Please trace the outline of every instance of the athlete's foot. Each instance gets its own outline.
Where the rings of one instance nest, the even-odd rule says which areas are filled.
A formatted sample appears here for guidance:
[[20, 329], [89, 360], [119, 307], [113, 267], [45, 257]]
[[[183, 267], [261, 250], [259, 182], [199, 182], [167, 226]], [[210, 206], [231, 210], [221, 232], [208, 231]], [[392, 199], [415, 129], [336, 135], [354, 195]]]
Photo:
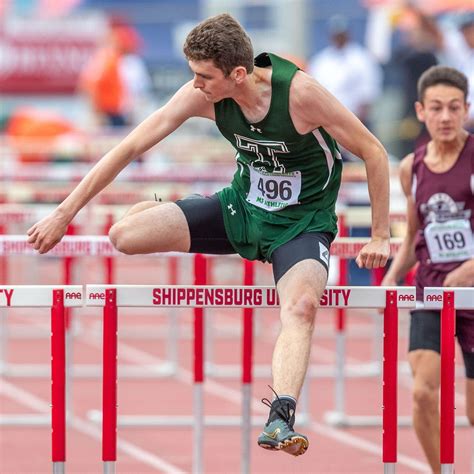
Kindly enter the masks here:
[[309, 445], [307, 437], [294, 431], [292, 426], [286, 421], [280, 418], [266, 424], [258, 439], [258, 443], [262, 448], [272, 450], [279, 450], [295, 456], [301, 455], [305, 453]]
[[295, 413], [295, 402], [290, 401], [284, 397], [280, 398], [275, 392], [276, 399], [272, 402], [265, 398], [261, 401], [266, 405], [270, 407], [270, 412], [269, 419], [258, 439], [258, 443], [262, 448], [272, 450], [279, 450], [295, 456], [301, 455], [305, 453], [309, 445], [307, 437], [294, 431]]

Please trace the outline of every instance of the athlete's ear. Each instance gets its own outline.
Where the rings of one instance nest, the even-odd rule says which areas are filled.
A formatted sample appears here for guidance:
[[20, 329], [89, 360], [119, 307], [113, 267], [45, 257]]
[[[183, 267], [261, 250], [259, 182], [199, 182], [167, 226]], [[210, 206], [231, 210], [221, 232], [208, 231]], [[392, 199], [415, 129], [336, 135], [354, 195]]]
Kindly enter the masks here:
[[420, 122], [425, 122], [425, 112], [423, 103], [422, 103], [418, 101], [416, 102], [415, 103], [415, 109], [417, 117]]
[[241, 66], [236, 66], [231, 73], [231, 78], [238, 84], [242, 83], [246, 77], [247, 76], [247, 72], [245, 67]]

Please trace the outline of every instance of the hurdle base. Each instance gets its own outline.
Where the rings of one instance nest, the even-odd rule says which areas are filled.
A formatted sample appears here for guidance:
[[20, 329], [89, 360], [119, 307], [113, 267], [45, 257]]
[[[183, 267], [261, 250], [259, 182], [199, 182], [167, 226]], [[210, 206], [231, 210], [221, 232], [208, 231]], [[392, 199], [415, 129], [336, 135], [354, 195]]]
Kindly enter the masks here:
[[[146, 378], [169, 377], [176, 375], [177, 371], [176, 364], [170, 362], [166, 362], [162, 364], [144, 365], [132, 365], [130, 364], [118, 366], [118, 375], [122, 378]], [[50, 377], [51, 373], [51, 369], [50, 365], [42, 364], [17, 364], [10, 363], [0, 366], [0, 375], [7, 377], [18, 378], [26, 377], [39, 378]], [[73, 377], [80, 378], [102, 378], [102, 367], [94, 364], [76, 364], [72, 366], [70, 373]]]
[[63, 462], [53, 462], [53, 471], [52, 469], [53, 474], [64, 474], [65, 472], [65, 463]]
[[[170, 428], [189, 427], [193, 427], [196, 421], [196, 416], [159, 416], [137, 415], [122, 415], [117, 417], [117, 425], [123, 427], [166, 427]], [[237, 427], [242, 425], [242, 416], [215, 416], [209, 415], [204, 418], [204, 427]], [[102, 415], [100, 410], [90, 410], [87, 414], [87, 418], [93, 423], [102, 424]], [[252, 427], [262, 427], [267, 421], [267, 417], [253, 416], [251, 423]], [[309, 418], [306, 416], [297, 416], [296, 421], [298, 425], [303, 426], [309, 424]]]
[[384, 465], [384, 474], [395, 474], [396, 472], [396, 463], [389, 462], [385, 462]]
[[0, 415], [0, 426], [51, 426], [51, 414], [42, 415], [40, 414], [11, 414], [7, 415]]
[[[323, 419], [329, 425], [335, 427], [378, 427], [382, 426], [382, 416], [348, 415], [344, 413], [333, 411], [325, 412]], [[398, 416], [398, 427], [412, 427], [412, 418], [409, 416]], [[470, 426], [466, 417], [462, 416], [458, 416], [456, 419], [456, 427], [466, 427]]]
[[[362, 378], [379, 376], [381, 372], [381, 365], [378, 361], [359, 364], [349, 364], [345, 366], [344, 371], [345, 378]], [[205, 372], [207, 376], [218, 378], [238, 378], [241, 373], [241, 366], [236, 364], [217, 364], [205, 362]], [[308, 376], [315, 378], [334, 378], [337, 374], [337, 370], [334, 364], [314, 364], [308, 368]], [[257, 378], [265, 378], [271, 376], [271, 366], [267, 364], [265, 365], [260, 364], [253, 367], [253, 375]]]
[[441, 464], [441, 474], [454, 474], [454, 464]]
[[115, 474], [115, 465], [116, 465], [115, 461], [104, 461], [103, 464], [103, 474]]

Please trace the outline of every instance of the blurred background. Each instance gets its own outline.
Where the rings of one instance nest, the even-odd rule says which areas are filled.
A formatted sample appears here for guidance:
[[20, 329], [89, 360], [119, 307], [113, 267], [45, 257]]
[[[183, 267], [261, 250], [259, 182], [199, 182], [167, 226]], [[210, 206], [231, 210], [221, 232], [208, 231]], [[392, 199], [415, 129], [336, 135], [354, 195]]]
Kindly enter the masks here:
[[[266, 50], [288, 57], [319, 80], [360, 117], [384, 143], [395, 161], [412, 150], [414, 141], [423, 138], [423, 131], [414, 116], [413, 106], [418, 76], [431, 64], [444, 63], [459, 67], [472, 78], [474, 65], [474, 9], [470, 0], [421, 0], [407, 2], [400, 0], [119, 0], [1, 0], [0, 5], [0, 130], [2, 134], [2, 162], [13, 158], [25, 162], [48, 160], [96, 160], [115, 141], [104, 136], [123, 136], [125, 131], [116, 128], [133, 126], [166, 100], [183, 83], [192, 77], [182, 54], [183, 40], [191, 28], [205, 17], [226, 11], [238, 18], [251, 35], [256, 53]], [[31, 140], [40, 140], [34, 150], [28, 150]], [[90, 133], [97, 135], [93, 147], [88, 138]], [[474, 127], [474, 114], [468, 127]]]

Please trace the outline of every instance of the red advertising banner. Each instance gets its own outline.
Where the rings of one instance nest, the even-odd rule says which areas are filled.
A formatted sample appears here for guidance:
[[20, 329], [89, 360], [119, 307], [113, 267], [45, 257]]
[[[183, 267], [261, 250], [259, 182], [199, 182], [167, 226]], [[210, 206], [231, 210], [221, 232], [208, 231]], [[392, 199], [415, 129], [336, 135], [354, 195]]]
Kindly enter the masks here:
[[83, 66], [97, 46], [106, 29], [106, 24], [102, 17], [82, 18], [48, 19], [43, 20], [10, 18], [3, 19], [0, 25], [0, 94], [72, 93], [76, 88], [79, 75]]

